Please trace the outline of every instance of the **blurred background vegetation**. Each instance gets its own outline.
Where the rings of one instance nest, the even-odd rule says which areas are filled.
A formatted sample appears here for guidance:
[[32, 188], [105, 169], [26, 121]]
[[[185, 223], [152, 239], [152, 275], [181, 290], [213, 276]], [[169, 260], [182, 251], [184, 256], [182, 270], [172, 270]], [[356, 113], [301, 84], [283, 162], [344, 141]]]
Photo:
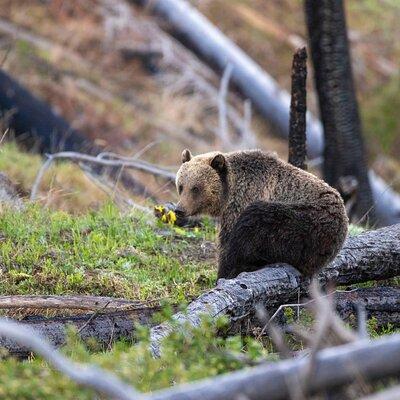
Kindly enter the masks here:
[[[127, 50], [154, 45], [149, 34], [152, 28], [158, 30], [161, 22], [153, 16], [124, 2], [43, 0], [0, 0], [0, 60], [3, 69], [45, 101], [96, 144], [110, 151], [133, 155], [151, 143], [142, 157], [151, 162], [173, 168], [178, 167], [180, 151], [189, 146], [195, 154], [220, 146], [214, 133], [218, 126], [218, 111], [214, 99], [195, 87], [188, 72], [179, 65], [180, 48], [172, 54], [168, 46], [173, 46], [175, 42], [163, 42], [163, 58], [154, 65], [127, 56]], [[396, 38], [400, 37], [400, 3], [394, 0], [347, 0], [346, 4], [354, 70], [370, 163], [395, 189], [400, 189], [400, 165], [398, 161], [400, 146], [400, 79], [399, 75], [400, 43]], [[294, 50], [306, 41], [303, 7], [301, 0], [197, 0], [192, 3], [274, 77], [283, 88], [289, 90], [291, 62]], [[50, 206], [76, 212], [102, 204], [107, 197], [75, 167], [61, 164], [51, 170], [42, 185], [42, 200]], [[39, 156], [19, 155], [15, 145], [2, 145], [0, 167], [28, 193], [40, 164]], [[260, 147], [277, 151], [282, 157], [286, 157], [287, 143], [274, 135], [273, 130], [254, 112], [252, 126]], [[135, 172], [139, 180], [146, 183], [150, 191], [162, 200], [174, 198], [174, 191], [155, 178]], [[312, 79], [309, 79], [309, 108], [316, 114], [317, 108]], [[232, 92], [230, 101], [242, 112], [236, 95]], [[24, 151], [33, 151], [29, 145]], [[12, 131], [6, 137], [12, 138]]]

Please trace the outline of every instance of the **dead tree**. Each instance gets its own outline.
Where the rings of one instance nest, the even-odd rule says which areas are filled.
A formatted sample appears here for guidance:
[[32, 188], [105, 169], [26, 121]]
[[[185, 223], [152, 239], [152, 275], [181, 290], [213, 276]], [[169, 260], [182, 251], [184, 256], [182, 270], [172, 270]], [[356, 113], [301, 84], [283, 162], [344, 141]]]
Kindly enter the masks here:
[[306, 160], [306, 155], [307, 151], [306, 146], [306, 116], [307, 108], [306, 97], [307, 61], [307, 52], [305, 47], [302, 48], [297, 50], [293, 58], [292, 73], [292, 85], [290, 110], [289, 133], [289, 155], [288, 162], [297, 167], [305, 170], [307, 169]]
[[[54, 112], [50, 106], [40, 99], [35, 96], [28, 90], [6, 73], [0, 70], [0, 110], [5, 123], [13, 132], [17, 139], [21, 137], [27, 146], [43, 154], [53, 152], [58, 149], [63, 149], [67, 151], [87, 151], [92, 154], [98, 154], [103, 150], [86, 139], [83, 133], [76, 130], [61, 116]], [[124, 172], [120, 176], [120, 181], [135, 194], [144, 195], [149, 194], [145, 187], [128, 174]], [[99, 174], [110, 171], [112, 176], [119, 177], [120, 168], [107, 169], [103, 166], [96, 165], [92, 168], [94, 173]]]
[[343, 0], [305, 0], [305, 6], [306, 18], [312, 58], [314, 69], [315, 82], [318, 95], [320, 112], [324, 130], [324, 138], [325, 142], [323, 171], [324, 179], [331, 185], [341, 191], [340, 179], [347, 177], [354, 177], [358, 182], [356, 201], [354, 207], [354, 218], [363, 222], [376, 223], [373, 197], [369, 180], [360, 119], [352, 70]]
[[[220, 71], [224, 71], [228, 64], [233, 65], [232, 81], [245, 96], [250, 99], [261, 115], [275, 126], [278, 134], [287, 139], [289, 131], [289, 113], [290, 97], [288, 93], [280, 88], [276, 81], [217, 28], [185, 0], [129, 0], [133, 3], [148, 7], [152, 11], [161, 16], [173, 33], [193, 50], [210, 64]], [[370, 169], [369, 173], [375, 204], [376, 215], [378, 216], [380, 226], [400, 223], [400, 195], [394, 191]], [[310, 159], [322, 157], [324, 140], [321, 122], [309, 112], [307, 118], [307, 151]]]

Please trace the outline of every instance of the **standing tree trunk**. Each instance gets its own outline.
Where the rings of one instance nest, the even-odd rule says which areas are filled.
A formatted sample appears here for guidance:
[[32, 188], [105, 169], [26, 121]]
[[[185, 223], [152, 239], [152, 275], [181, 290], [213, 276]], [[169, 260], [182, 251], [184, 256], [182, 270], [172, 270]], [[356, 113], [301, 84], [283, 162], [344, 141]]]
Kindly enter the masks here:
[[343, 0], [305, 0], [305, 9], [311, 52], [315, 73], [315, 82], [318, 94], [321, 117], [324, 128], [325, 141], [323, 174], [326, 181], [341, 192], [341, 179], [355, 179], [357, 186], [355, 201], [351, 217], [374, 223], [375, 219], [374, 215], [373, 198], [369, 181], [361, 129], [361, 125], [353, 79]]
[[292, 73], [291, 80], [292, 78], [291, 98], [289, 128], [289, 153], [288, 162], [293, 165], [304, 170], [307, 170], [306, 158], [307, 156], [306, 139], [306, 120], [307, 104], [306, 100], [307, 62], [307, 52], [305, 47], [304, 47], [297, 50], [293, 58]]

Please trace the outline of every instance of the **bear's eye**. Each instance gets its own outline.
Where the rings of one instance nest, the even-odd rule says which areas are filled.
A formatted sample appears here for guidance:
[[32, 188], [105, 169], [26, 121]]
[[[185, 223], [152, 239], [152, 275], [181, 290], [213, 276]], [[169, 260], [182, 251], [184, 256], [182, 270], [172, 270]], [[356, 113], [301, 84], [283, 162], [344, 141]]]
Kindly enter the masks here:
[[182, 193], [183, 189], [183, 185], [179, 185], [178, 188], [178, 194], [180, 195]]
[[193, 194], [197, 194], [201, 191], [200, 190], [197, 186], [193, 186], [191, 190]]

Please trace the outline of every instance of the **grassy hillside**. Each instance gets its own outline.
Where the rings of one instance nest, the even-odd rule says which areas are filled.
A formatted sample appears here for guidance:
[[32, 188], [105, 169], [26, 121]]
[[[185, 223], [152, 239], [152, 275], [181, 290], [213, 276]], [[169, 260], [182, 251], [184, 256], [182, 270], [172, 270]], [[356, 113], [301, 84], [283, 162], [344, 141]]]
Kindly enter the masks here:
[[0, 262], [2, 270], [0, 288], [1, 294], [87, 294], [120, 297], [138, 300], [148, 300], [167, 299], [175, 303], [186, 300], [198, 295], [203, 289], [211, 287], [215, 281], [214, 254], [214, 246], [211, 241], [214, 236], [214, 227], [210, 225], [203, 229], [185, 230], [150, 224], [148, 218], [135, 211], [128, 215], [122, 214], [113, 205], [109, 204], [98, 210], [76, 217], [61, 211], [54, 212], [35, 206], [28, 206], [24, 211], [16, 213], [12, 210], [5, 211], [0, 219], [1, 244], [0, 251]]

